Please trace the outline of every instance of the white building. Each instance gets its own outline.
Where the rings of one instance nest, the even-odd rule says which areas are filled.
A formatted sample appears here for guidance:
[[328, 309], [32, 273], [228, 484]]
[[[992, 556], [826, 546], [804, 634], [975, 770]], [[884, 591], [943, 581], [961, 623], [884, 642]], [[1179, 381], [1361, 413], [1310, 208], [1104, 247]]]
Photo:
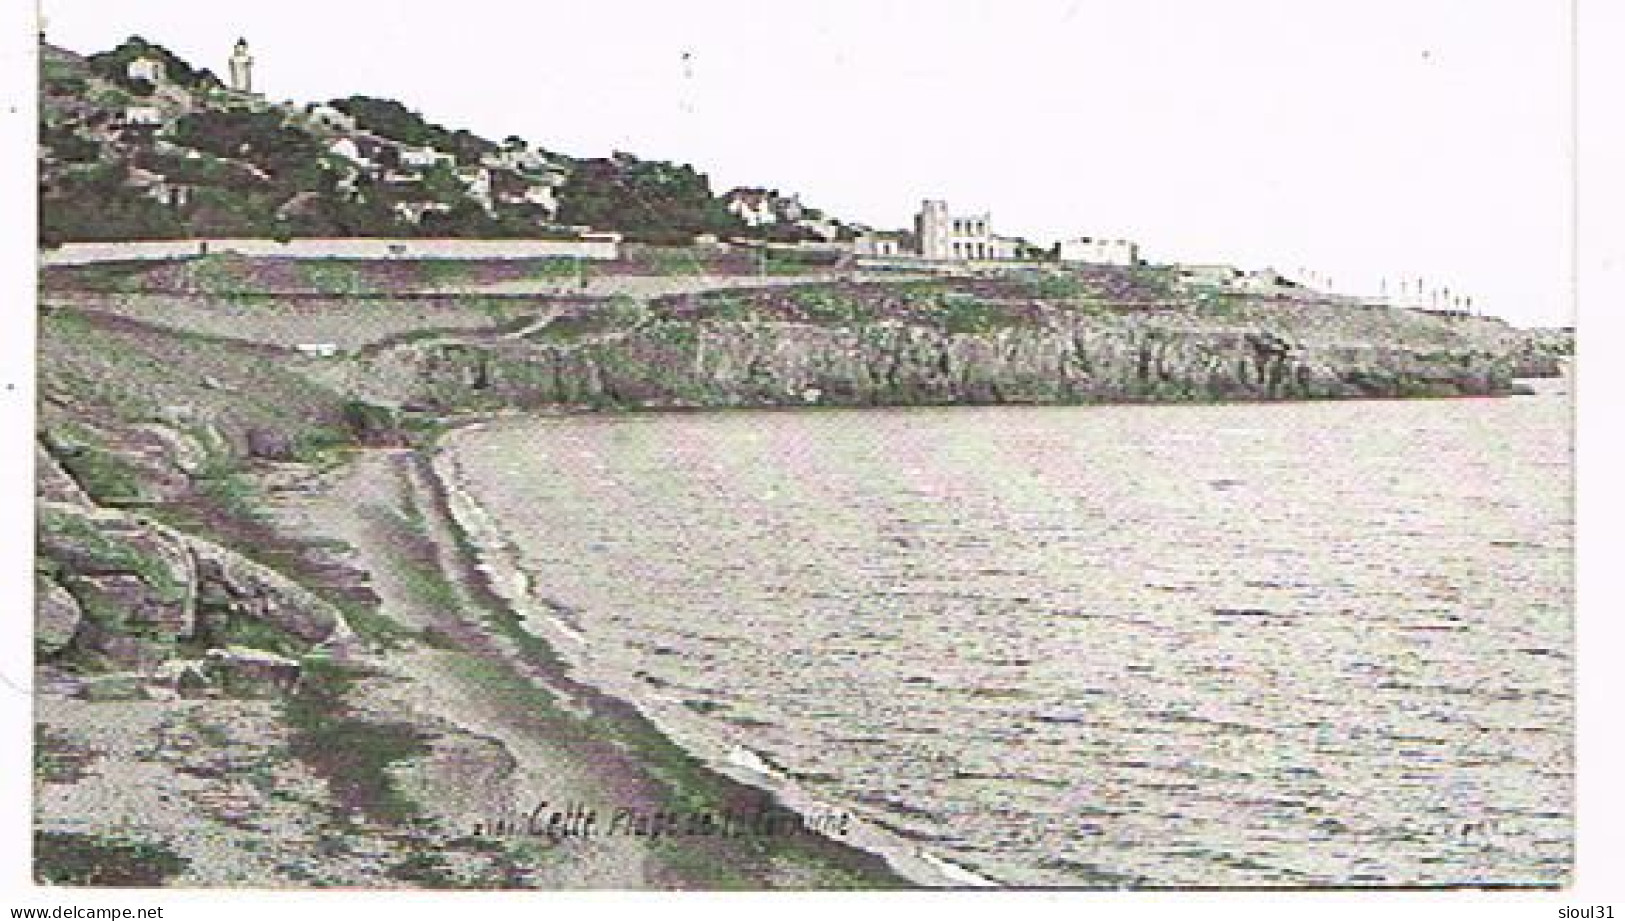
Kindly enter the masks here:
[[400, 152], [400, 161], [403, 165], [420, 168], [432, 167], [437, 164], [444, 163], [449, 165], [455, 163], [455, 157], [451, 154], [443, 152], [431, 147], [422, 148], [403, 148]]
[[839, 226], [833, 221], [827, 218], [815, 218], [805, 217], [795, 222], [797, 226], [827, 243], [836, 240], [840, 232]]
[[420, 224], [427, 213], [448, 213], [451, 209], [451, 205], [437, 201], [399, 201], [394, 204], [393, 208], [396, 215], [402, 219], [413, 224]]
[[131, 60], [127, 66], [126, 74], [130, 80], [142, 80], [156, 85], [165, 81], [166, 73], [163, 62], [153, 57], [142, 56]]
[[230, 89], [237, 92], [248, 94], [253, 92], [252, 70], [254, 62], [245, 39], [240, 38], [236, 44], [229, 60]]
[[1186, 284], [1203, 287], [1229, 287], [1242, 277], [1242, 272], [1233, 266], [1214, 264], [1179, 264], [1177, 268], [1178, 278]]
[[490, 171], [482, 167], [466, 167], [456, 170], [456, 176], [463, 184], [466, 194], [488, 212], [493, 209], [492, 179]]
[[329, 104], [323, 103], [309, 106], [307, 111], [312, 121], [321, 126], [333, 130], [343, 132], [354, 132], [357, 128], [357, 123], [354, 117]]
[[1246, 292], [1257, 294], [1279, 294], [1285, 291], [1296, 289], [1296, 285], [1276, 270], [1271, 267], [1246, 272], [1231, 283], [1232, 288]]
[[1019, 255], [1020, 241], [994, 234], [989, 213], [967, 216], [950, 215], [946, 201], [925, 199], [916, 220], [916, 230], [921, 256], [927, 259], [946, 261], [1014, 260]]
[[855, 255], [863, 256], [892, 257], [904, 255], [906, 251], [906, 242], [903, 234], [883, 232], [866, 232], [858, 235], [853, 244], [853, 251]]
[[1059, 261], [1066, 263], [1076, 263], [1127, 266], [1137, 265], [1139, 261], [1138, 246], [1131, 241], [1118, 239], [1111, 240], [1081, 237], [1061, 241], [1058, 250]]
[[371, 161], [364, 156], [358, 145], [353, 139], [347, 137], [336, 140], [329, 148], [329, 153], [335, 156], [341, 157], [363, 167], [369, 167], [373, 165]]
[[755, 189], [734, 189], [726, 197], [726, 208], [749, 227], [760, 227], [776, 224], [779, 220], [779, 215], [775, 207], [774, 196], [765, 190]]
[[523, 201], [528, 204], [540, 206], [550, 212], [555, 212], [558, 206], [553, 187], [546, 184], [533, 184], [526, 188], [523, 195]]
[[501, 150], [483, 155], [480, 164], [489, 168], [502, 170], [536, 172], [546, 169], [549, 164], [546, 155], [540, 152], [521, 147], [506, 147]]
[[133, 105], [126, 107], [124, 117], [124, 124], [129, 127], [148, 128], [158, 128], [164, 126], [164, 115], [162, 110], [156, 106], [150, 105]]
[[164, 175], [135, 167], [126, 184], [137, 189], [150, 198], [163, 204], [177, 208], [183, 207], [191, 202], [194, 190], [193, 186], [171, 182]]

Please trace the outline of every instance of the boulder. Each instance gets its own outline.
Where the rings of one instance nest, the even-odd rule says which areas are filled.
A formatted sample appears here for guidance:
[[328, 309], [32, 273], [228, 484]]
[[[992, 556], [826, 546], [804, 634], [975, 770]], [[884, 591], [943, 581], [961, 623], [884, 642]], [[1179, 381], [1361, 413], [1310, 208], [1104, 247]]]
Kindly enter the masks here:
[[238, 646], [230, 646], [223, 648], [211, 648], [206, 654], [200, 668], [206, 678], [230, 696], [278, 696], [296, 691], [301, 675], [301, 666], [297, 660], [261, 650]]
[[[196, 626], [196, 573], [187, 547], [160, 526], [148, 524], [122, 513], [44, 502], [41, 508], [38, 544], [42, 564], [77, 606], [79, 619], [72, 644], [111, 663], [130, 668], [151, 668], [171, 654], [177, 641], [193, 636]], [[52, 613], [59, 620], [63, 610], [59, 601], [52, 601]]]
[[311, 646], [345, 647], [356, 639], [340, 611], [322, 598], [280, 573], [209, 541], [187, 536], [185, 540], [195, 561], [199, 590], [208, 608], [230, 617], [243, 617], [260, 621]]
[[151, 668], [172, 654], [176, 641], [191, 637], [194, 631], [193, 608], [167, 589], [155, 586], [142, 576], [133, 574], [85, 575], [72, 578], [73, 591], [87, 615], [78, 637], [79, 645], [89, 651], [131, 667]]
[[36, 493], [43, 500], [86, 507], [94, 504], [75, 479], [57, 461], [43, 445], [36, 443]]
[[102, 702], [148, 700], [147, 678], [142, 674], [130, 672], [94, 676], [86, 679], [79, 685], [78, 696], [86, 700]]
[[160, 424], [150, 423], [134, 427], [155, 451], [151, 456], [161, 456], [177, 471], [190, 477], [195, 476], [204, 471], [210, 460], [209, 447], [201, 440], [187, 431]]
[[177, 461], [176, 453], [180, 434], [160, 424], [101, 429], [82, 424], [49, 426], [42, 434], [44, 445], [59, 463], [93, 499], [104, 504], [127, 505], [147, 505], [176, 501], [188, 495], [191, 488], [190, 479]]
[[294, 440], [287, 433], [262, 427], [254, 427], [247, 430], [245, 434], [248, 454], [253, 457], [277, 461], [289, 461], [297, 459], [297, 452]]
[[80, 627], [82, 614], [78, 603], [71, 594], [51, 579], [36, 574], [35, 581], [36, 594], [35, 611], [35, 643], [37, 652], [43, 656], [55, 654], [69, 645]]

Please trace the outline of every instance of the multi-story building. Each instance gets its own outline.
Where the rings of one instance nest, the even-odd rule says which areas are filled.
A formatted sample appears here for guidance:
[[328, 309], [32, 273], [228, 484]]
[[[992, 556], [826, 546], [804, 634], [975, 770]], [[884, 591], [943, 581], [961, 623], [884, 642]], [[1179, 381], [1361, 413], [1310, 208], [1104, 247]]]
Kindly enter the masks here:
[[463, 185], [466, 193], [472, 199], [485, 211], [492, 212], [494, 205], [491, 171], [483, 167], [460, 167], [455, 172], [456, 177]]
[[1010, 260], [1019, 256], [1020, 241], [994, 234], [989, 213], [967, 216], [951, 215], [944, 200], [924, 200], [915, 222], [920, 255], [926, 259], [946, 261]]

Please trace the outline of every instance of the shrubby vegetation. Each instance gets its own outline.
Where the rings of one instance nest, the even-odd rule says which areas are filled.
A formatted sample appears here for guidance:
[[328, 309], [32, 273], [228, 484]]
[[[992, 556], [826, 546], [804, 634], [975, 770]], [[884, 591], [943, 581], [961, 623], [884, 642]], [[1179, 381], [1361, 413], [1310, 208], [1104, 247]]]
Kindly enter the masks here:
[[172, 136], [175, 143], [224, 158], [240, 159], [258, 166], [276, 181], [301, 189], [313, 188], [319, 183], [325, 148], [316, 138], [307, 132], [286, 125], [278, 113], [234, 110], [230, 111], [202, 111], [185, 115], [176, 122]]
[[[696, 234], [745, 235], [787, 243], [813, 239], [813, 233], [792, 224], [750, 229], [726, 209], [706, 175], [689, 165], [642, 159], [621, 152], [604, 159], [576, 160], [539, 151], [546, 164], [494, 172], [496, 200], [488, 208], [474, 198], [451, 162], [425, 168], [404, 166], [393, 143], [367, 149], [367, 155], [381, 169], [365, 169], [330, 151], [331, 136], [281, 108], [230, 103], [213, 73], [193, 67], [160, 46], [136, 37], [82, 62], [65, 53], [46, 56], [41, 76], [46, 98], [40, 148], [51, 157], [42, 170], [40, 242], [107, 239], [149, 239], [230, 234], [265, 237], [334, 236], [542, 237], [582, 225], [623, 232], [630, 241], [686, 247]], [[328, 103], [353, 118], [361, 131], [406, 147], [432, 148], [451, 155], [458, 167], [478, 165], [489, 153], [526, 148], [524, 139], [510, 135], [499, 144], [467, 131], [438, 125], [395, 100], [356, 95]], [[156, 100], [154, 83], [129, 77], [129, 63], [145, 56], [163, 63], [166, 84], [192, 92], [192, 106], [178, 112], [171, 91]], [[563, 174], [556, 214], [539, 204], [515, 199], [544, 173]], [[170, 119], [163, 130], [124, 124], [125, 108], [150, 98]], [[798, 268], [775, 258], [763, 271], [788, 271]]]
[[734, 234], [743, 230], [743, 226], [712, 192], [708, 177], [691, 166], [655, 161], [643, 161], [624, 153], [611, 158], [579, 161], [560, 192], [559, 222], [609, 228], [642, 235], [652, 243], [666, 242], [659, 235], [681, 235], [683, 243], [695, 233]]
[[355, 119], [359, 127], [372, 133], [415, 147], [432, 147], [455, 155], [460, 162], [471, 164], [478, 162], [483, 155], [497, 151], [500, 146], [464, 130], [450, 130], [426, 120], [420, 115], [394, 100], [357, 95], [329, 101], [330, 105]]
[[[130, 84], [143, 81], [131, 81], [128, 77], [128, 64], [142, 57], [157, 59], [164, 65], [167, 80], [188, 89], [203, 90], [221, 87], [221, 81], [209, 70], [195, 68], [165, 48], [138, 36], [132, 36], [112, 50], [89, 56], [88, 63], [96, 75], [130, 89]], [[149, 83], [147, 92], [152, 91]]]
[[77, 170], [60, 177], [53, 192], [41, 194], [39, 231], [41, 242], [47, 245], [66, 240], [162, 239], [184, 237], [187, 231], [174, 211], [125, 184], [124, 168], [113, 164], [99, 164], [90, 168]]

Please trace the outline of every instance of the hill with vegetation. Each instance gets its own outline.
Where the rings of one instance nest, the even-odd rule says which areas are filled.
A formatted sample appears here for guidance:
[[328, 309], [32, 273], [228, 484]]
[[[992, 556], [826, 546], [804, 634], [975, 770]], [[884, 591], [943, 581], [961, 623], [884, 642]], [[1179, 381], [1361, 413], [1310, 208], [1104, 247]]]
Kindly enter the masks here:
[[[48, 44], [41, 47], [40, 168], [41, 243], [98, 239], [155, 239], [194, 236], [407, 236], [498, 237], [568, 235], [586, 226], [655, 241], [689, 241], [697, 234], [784, 236], [785, 227], [752, 230], [730, 211], [706, 174], [689, 165], [646, 159], [622, 152], [599, 158], [569, 157], [512, 135], [498, 142], [434, 123], [397, 100], [354, 95], [311, 104], [279, 103], [230, 90], [210, 71], [195, 67], [156, 43], [134, 36], [116, 48], [87, 58]], [[132, 63], [156, 60], [164, 74], [157, 82], [132, 75]]]

